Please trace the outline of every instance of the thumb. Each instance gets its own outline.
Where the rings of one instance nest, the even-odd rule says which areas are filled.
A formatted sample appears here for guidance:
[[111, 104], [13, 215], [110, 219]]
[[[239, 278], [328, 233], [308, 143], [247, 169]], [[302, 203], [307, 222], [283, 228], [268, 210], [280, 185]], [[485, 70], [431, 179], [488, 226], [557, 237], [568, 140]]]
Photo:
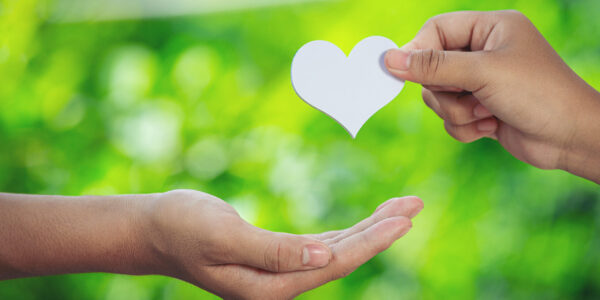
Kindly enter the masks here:
[[415, 82], [423, 85], [453, 87], [459, 88], [468, 91], [476, 91], [482, 88], [485, 84], [485, 79], [482, 75], [482, 68], [483, 52], [474, 52], [446, 51], [429, 49], [425, 50], [410, 50], [392, 49], [387, 52], [385, 56], [385, 64], [391, 74], [401, 79]]
[[315, 269], [328, 265], [331, 258], [331, 250], [323, 242], [306, 237], [284, 233], [272, 232], [254, 227], [249, 232], [243, 233], [238, 237], [238, 245], [234, 251], [234, 255], [233, 259], [236, 263], [251, 266], [273, 272], [284, 272]]

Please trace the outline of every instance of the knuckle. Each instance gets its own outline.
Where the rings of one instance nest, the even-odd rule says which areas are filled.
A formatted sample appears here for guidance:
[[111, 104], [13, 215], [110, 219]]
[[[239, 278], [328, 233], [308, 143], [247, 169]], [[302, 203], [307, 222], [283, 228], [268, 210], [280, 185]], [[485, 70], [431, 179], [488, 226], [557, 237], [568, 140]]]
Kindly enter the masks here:
[[467, 88], [468, 91], [479, 91], [486, 87], [490, 81], [491, 78], [496, 76], [489, 70], [507, 70], [507, 64], [503, 57], [492, 51], [476, 51], [469, 54], [472, 56], [469, 62], [469, 72], [471, 72], [473, 78], [477, 78], [477, 80], [472, 82]]
[[273, 240], [268, 243], [264, 252], [264, 265], [266, 269], [271, 270], [278, 273], [281, 269], [281, 257], [282, 243], [277, 240]]
[[435, 26], [437, 20], [439, 19], [440, 15], [437, 15], [430, 18], [426, 21], [422, 27], [422, 30], [428, 28]]
[[427, 82], [433, 78], [439, 67], [443, 59], [440, 51], [436, 51], [433, 49], [426, 49], [424, 50], [420, 50], [415, 52], [412, 57], [415, 70], [418, 74], [415, 74], [421, 77]]
[[500, 15], [506, 20], [513, 23], [518, 24], [522, 24], [526, 22], [529, 22], [529, 18], [523, 13], [520, 11], [516, 10], [512, 9], [514, 10], [506, 10], [501, 12]]
[[423, 27], [427, 26], [429, 27], [433, 27], [437, 26], [438, 22], [442, 21], [441, 20], [449, 15], [448, 13], [441, 13], [443, 14], [438, 14], [431, 17], [426, 21]]
[[427, 49], [423, 51], [422, 60], [421, 62], [423, 67], [423, 71], [427, 74], [431, 74], [431, 68], [432, 64], [431, 63], [435, 55], [435, 53], [433, 49]]
[[423, 63], [425, 60], [426, 53], [424, 53], [428, 50], [418, 50], [412, 53], [410, 60], [411, 59], [410, 67], [412, 68], [416, 76], [423, 77], [424, 73], [424, 68]]
[[513, 17], [522, 18], [526, 18], [526, 16], [520, 11], [516, 9], [508, 9], [510, 10], [505, 10], [505, 13]]

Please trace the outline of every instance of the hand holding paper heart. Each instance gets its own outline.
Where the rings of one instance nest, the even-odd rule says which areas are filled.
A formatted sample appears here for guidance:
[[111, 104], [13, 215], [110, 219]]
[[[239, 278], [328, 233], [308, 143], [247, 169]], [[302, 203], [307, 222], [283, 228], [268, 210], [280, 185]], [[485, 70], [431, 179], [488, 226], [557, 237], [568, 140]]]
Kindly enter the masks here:
[[[399, 50], [390, 50], [386, 56], [386, 63], [391, 73], [399, 78], [424, 84], [423, 99], [442, 119], [449, 134], [462, 142], [470, 142], [486, 136], [496, 139], [518, 159], [544, 169], [562, 169], [600, 183], [600, 121], [600, 94], [572, 71], [525, 16], [515, 11], [494, 12], [459, 12], [440, 15], [429, 20], [413, 40]], [[470, 51], [455, 51], [459, 49], [467, 49]]]
[[291, 73], [292, 83], [297, 94], [307, 103], [330, 116], [337, 121], [354, 137], [366, 121], [375, 113], [396, 97], [403, 87], [403, 81], [396, 79], [387, 72], [383, 63], [384, 54], [387, 50], [397, 48], [394, 42], [384, 37], [373, 36], [360, 41], [347, 57], [339, 48], [330, 42], [322, 41], [315, 41], [308, 43], [298, 50], [293, 60]]

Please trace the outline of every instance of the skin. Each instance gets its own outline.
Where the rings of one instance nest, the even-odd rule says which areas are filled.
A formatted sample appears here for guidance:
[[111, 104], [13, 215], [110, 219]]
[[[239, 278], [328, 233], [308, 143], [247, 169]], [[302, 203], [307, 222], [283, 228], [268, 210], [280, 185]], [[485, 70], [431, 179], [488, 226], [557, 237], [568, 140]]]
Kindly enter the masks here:
[[[417, 197], [394, 198], [380, 205], [372, 215], [348, 229], [311, 235], [296, 235], [266, 231], [244, 222], [232, 207], [216, 197], [196, 191], [178, 190], [161, 194], [96, 197], [73, 197], [0, 194], [0, 279], [57, 274], [91, 272], [107, 272], [138, 275], [158, 274], [179, 278], [228, 299], [287, 299], [346, 275], [388, 247], [411, 228], [411, 220], [424, 206]], [[424, 102], [441, 117], [449, 134], [461, 142], [471, 142], [484, 137], [494, 138], [518, 159], [543, 169], [561, 169], [600, 183], [600, 123], [596, 120], [600, 112], [600, 94], [571, 70], [526, 17], [515, 11], [461, 12], [440, 15], [429, 20], [413, 40], [399, 50], [391, 50], [386, 55], [386, 64], [391, 73], [400, 78], [422, 84]]]
[[443, 119], [446, 131], [457, 140], [467, 143], [486, 137], [495, 139], [516, 158], [542, 169], [562, 169], [600, 184], [600, 94], [570, 69], [529, 20], [522, 14], [516, 11], [494, 11], [490, 12], [457, 12], [440, 15], [428, 20], [413, 40], [398, 50], [391, 50], [386, 53], [385, 59], [388, 70], [398, 78], [423, 84], [423, 99], [430, 108]]
[[[346, 276], [408, 232], [412, 225], [410, 219], [421, 211], [424, 202], [415, 197], [394, 198], [385, 202], [370, 216], [348, 229], [309, 235], [297, 235], [266, 231], [245, 222], [229, 204], [211, 195], [191, 190], [177, 190], [161, 194], [77, 197], [0, 194], [0, 279], [70, 273], [103, 272], [139, 275], [158, 274], [181, 279], [227, 299], [288, 299], [333, 280]], [[307, 256], [304, 250], [307, 245], [311, 250]]]

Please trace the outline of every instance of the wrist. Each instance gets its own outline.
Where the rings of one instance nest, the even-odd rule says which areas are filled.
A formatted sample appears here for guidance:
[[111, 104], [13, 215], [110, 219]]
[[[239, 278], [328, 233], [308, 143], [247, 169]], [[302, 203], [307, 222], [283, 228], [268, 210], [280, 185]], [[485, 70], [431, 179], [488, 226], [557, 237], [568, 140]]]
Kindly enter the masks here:
[[135, 261], [136, 275], [155, 275], [176, 276], [173, 261], [168, 254], [168, 245], [164, 245], [163, 231], [160, 220], [161, 218], [161, 207], [165, 193], [155, 193], [157, 194], [132, 195], [133, 199], [129, 200], [135, 208], [135, 216], [129, 220], [133, 235], [132, 238], [134, 246], [136, 250], [132, 261]]
[[586, 99], [585, 104], [581, 106], [580, 112], [573, 121], [575, 125], [573, 133], [565, 147], [559, 168], [575, 175], [586, 178], [600, 184], [600, 122], [597, 121], [600, 116], [600, 93], [593, 90]]

